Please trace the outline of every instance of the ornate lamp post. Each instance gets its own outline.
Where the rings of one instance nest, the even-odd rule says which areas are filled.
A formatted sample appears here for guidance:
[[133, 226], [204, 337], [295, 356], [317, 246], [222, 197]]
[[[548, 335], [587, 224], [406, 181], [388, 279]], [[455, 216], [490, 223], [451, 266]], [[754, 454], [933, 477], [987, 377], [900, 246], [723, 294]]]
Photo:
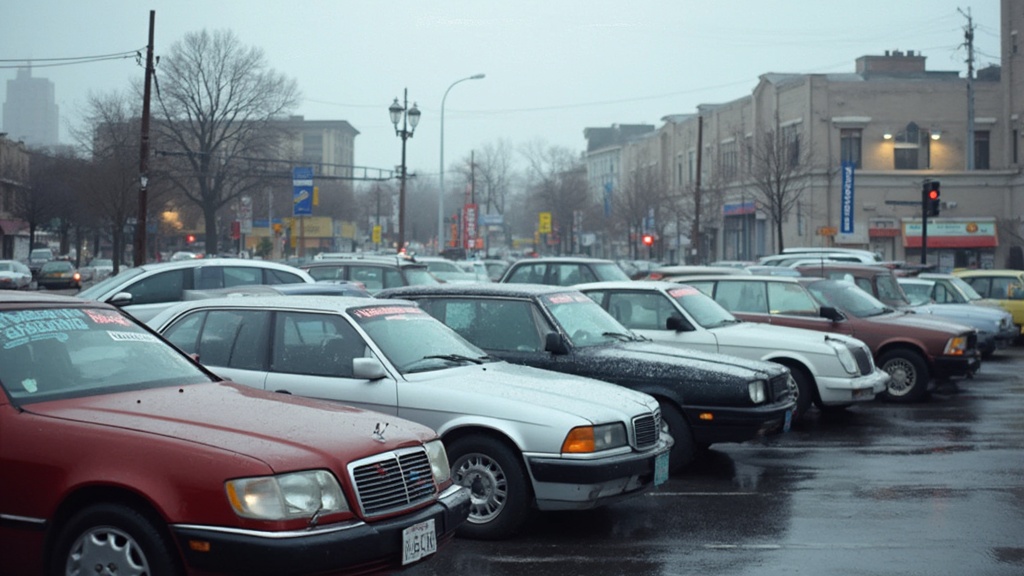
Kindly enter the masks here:
[[462, 82], [470, 80], [483, 79], [486, 74], [480, 73], [472, 76], [460, 79], [452, 83], [446, 90], [442, 99], [440, 122], [440, 167], [439, 171], [440, 179], [440, 183], [438, 203], [438, 233], [437, 238], [438, 246], [437, 250], [439, 254], [443, 249], [445, 235], [444, 222], [444, 195], [445, 191], [444, 178], [444, 120], [445, 102], [449, 91], [456, 85]]
[[[407, 91], [406, 87], [401, 104], [396, 97], [389, 109], [390, 117], [396, 129], [396, 135], [402, 139], [402, 149], [400, 171], [399, 217], [398, 226], [398, 251], [401, 252], [405, 247], [405, 227], [404, 223], [405, 211], [407, 169], [406, 168], [406, 141], [413, 136], [413, 132], [418, 124], [421, 113], [414, 102], [411, 108], [408, 106]], [[398, 127], [401, 122], [401, 128]]]

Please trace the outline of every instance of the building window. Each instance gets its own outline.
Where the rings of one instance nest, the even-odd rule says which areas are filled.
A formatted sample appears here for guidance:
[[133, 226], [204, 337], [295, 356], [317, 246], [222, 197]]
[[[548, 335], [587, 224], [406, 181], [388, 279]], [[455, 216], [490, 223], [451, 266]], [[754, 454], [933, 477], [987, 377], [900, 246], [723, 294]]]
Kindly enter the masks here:
[[977, 170], [986, 170], [990, 169], [989, 149], [990, 131], [974, 131], [974, 168]]
[[894, 137], [894, 169], [899, 170], [907, 170], [922, 169], [930, 167], [930, 139], [927, 132], [920, 129], [916, 123], [911, 122]]
[[798, 124], [791, 124], [793, 125], [783, 126], [781, 132], [781, 143], [785, 148], [788, 158], [790, 167], [794, 168], [800, 164], [800, 142], [798, 128]]
[[695, 180], [696, 172], [696, 151], [690, 150], [688, 153], [688, 182], [692, 182]]
[[846, 163], [848, 162], [853, 164], [855, 168], [861, 169], [862, 153], [861, 145], [862, 137], [862, 129], [840, 129], [840, 146], [841, 162]]
[[727, 181], [734, 179], [736, 177], [738, 169], [738, 154], [737, 143], [734, 139], [723, 143], [720, 145], [720, 159], [722, 175], [723, 179]]
[[1013, 164], [1019, 163], [1019, 143], [1020, 135], [1018, 130], [1014, 129], [1012, 133], [1012, 160]]

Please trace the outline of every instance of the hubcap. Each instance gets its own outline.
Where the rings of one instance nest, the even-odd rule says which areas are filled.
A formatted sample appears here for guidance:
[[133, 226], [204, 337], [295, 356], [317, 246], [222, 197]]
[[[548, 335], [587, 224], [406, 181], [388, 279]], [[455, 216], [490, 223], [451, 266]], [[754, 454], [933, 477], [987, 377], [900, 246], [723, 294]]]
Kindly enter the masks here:
[[501, 513], [508, 499], [508, 488], [507, 479], [503, 470], [494, 460], [484, 454], [470, 454], [458, 459], [454, 471], [455, 482], [470, 489], [471, 505], [468, 521], [475, 524], [482, 524], [492, 521]]
[[66, 564], [66, 574], [78, 576], [145, 576], [151, 573], [147, 560], [139, 544], [128, 534], [116, 528], [105, 526], [96, 526], [82, 534], [71, 547]]
[[902, 396], [907, 394], [911, 390], [916, 379], [916, 372], [914, 366], [905, 360], [897, 359], [886, 363], [885, 367], [885, 371], [889, 373], [891, 378], [888, 388], [889, 393], [893, 396]]

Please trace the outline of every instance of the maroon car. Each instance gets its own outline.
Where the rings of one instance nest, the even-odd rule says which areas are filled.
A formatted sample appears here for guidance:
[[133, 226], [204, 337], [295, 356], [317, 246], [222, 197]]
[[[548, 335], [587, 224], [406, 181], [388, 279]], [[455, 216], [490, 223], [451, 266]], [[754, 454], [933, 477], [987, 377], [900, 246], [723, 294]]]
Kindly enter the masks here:
[[453, 485], [444, 448], [433, 430], [399, 418], [340, 405], [266, 392], [220, 380], [174, 347], [112, 306], [70, 297], [12, 294], [0, 301], [0, 570], [5, 574], [308, 574], [389, 572], [431, 556], [468, 516], [469, 500], [467, 489]]
[[891, 380], [884, 395], [892, 401], [910, 402], [922, 399], [932, 384], [954, 378], [971, 376], [979, 369], [981, 362], [977, 344], [977, 333], [974, 328], [892, 309], [851, 283], [817, 278], [799, 278], [775, 276], [706, 276], [686, 278], [686, 283], [710, 296], [741, 320], [847, 334], [864, 341], [871, 349], [877, 365], [891, 374]]

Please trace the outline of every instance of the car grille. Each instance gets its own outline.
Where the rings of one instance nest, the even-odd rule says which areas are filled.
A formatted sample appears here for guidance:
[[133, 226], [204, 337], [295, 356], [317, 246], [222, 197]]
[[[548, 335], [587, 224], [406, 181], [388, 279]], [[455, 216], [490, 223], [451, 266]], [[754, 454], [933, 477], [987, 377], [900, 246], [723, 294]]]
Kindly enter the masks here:
[[793, 393], [789, 383], [790, 376], [789, 372], [787, 372], [771, 379], [770, 381], [771, 401], [774, 402], [786, 401], [790, 399]]
[[851, 345], [847, 345], [857, 363], [861, 375], [868, 375], [873, 373], [874, 367], [872, 358], [868, 350], [861, 346]]
[[969, 334], [967, 340], [967, 351], [973, 351], [977, 349], [977, 330], [972, 330]]
[[380, 454], [354, 462], [349, 465], [349, 472], [356, 490], [358, 504], [365, 516], [372, 517], [412, 508], [433, 498], [436, 492], [430, 463], [424, 448], [414, 448]]
[[654, 413], [635, 417], [632, 422], [636, 441], [636, 448], [641, 450], [649, 448], [657, 444], [660, 436], [660, 410]]

